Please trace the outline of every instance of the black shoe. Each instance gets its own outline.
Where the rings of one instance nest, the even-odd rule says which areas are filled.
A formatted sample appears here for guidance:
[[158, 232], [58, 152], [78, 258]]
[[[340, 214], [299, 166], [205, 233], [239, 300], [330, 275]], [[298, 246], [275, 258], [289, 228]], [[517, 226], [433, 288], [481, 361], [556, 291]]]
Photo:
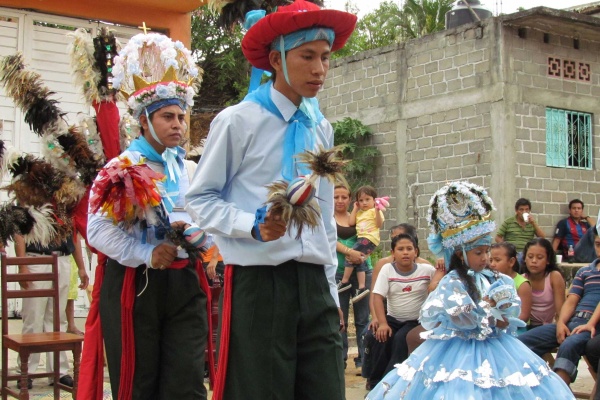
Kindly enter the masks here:
[[352, 284], [350, 282], [342, 283], [344, 282], [339, 282], [337, 286], [338, 290], [338, 294], [339, 293], [343, 292], [352, 288]]
[[[27, 383], [27, 387], [29, 390], [33, 388], [32, 379], [30, 378], [28, 378]], [[21, 380], [17, 381], [17, 386], [16, 384], [17, 389], [21, 389]]]
[[353, 304], [361, 300], [367, 296], [370, 292], [370, 290], [366, 288], [361, 288], [363, 289], [359, 289], [356, 294], [351, 300], [351, 301]]
[[65, 375], [61, 377], [60, 376], [59, 383], [68, 387], [72, 388], [74, 384], [73, 379], [70, 375]]

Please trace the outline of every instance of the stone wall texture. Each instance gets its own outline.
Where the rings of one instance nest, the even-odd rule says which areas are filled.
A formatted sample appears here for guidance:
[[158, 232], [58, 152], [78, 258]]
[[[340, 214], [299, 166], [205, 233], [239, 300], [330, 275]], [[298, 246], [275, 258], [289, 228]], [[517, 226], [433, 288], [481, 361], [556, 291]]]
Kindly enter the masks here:
[[[595, 217], [600, 203], [598, 156], [600, 111], [600, 44], [580, 38], [577, 47], [571, 38], [529, 29], [519, 35], [518, 29], [503, 23], [500, 18], [491, 18], [476, 24], [470, 24], [404, 43], [367, 52], [332, 62], [324, 90], [319, 96], [323, 112], [331, 122], [347, 117], [359, 119], [373, 130], [372, 142], [382, 154], [373, 161], [376, 165], [373, 184], [381, 195], [389, 195], [392, 199], [385, 227], [389, 228], [396, 222], [408, 222], [417, 226], [422, 244], [429, 232], [426, 219], [429, 200], [434, 192], [449, 181], [464, 179], [485, 186], [494, 200], [497, 209], [494, 216], [498, 224], [514, 213], [514, 202], [521, 197], [529, 198], [533, 204], [532, 211], [548, 237], [552, 236], [556, 222], [567, 214], [569, 199], [580, 198], [585, 202], [587, 211]], [[546, 107], [591, 113], [593, 117], [593, 170], [546, 167]], [[548, 57], [589, 64], [591, 74], [588, 82], [548, 75]], [[420, 247], [426, 252], [426, 244]]]

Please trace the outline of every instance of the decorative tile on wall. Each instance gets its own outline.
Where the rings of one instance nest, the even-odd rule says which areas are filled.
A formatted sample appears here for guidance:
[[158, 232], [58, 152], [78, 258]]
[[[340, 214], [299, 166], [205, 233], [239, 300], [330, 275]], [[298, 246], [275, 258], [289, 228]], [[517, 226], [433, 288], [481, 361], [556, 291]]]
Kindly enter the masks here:
[[548, 76], [552, 77], [576, 80], [587, 82], [591, 82], [591, 68], [589, 63], [584, 63], [572, 60], [557, 58], [559, 57], [548, 57], [548, 67], [547, 71]]
[[550, 57], [548, 57], [548, 74], [549, 76], [560, 77], [562, 76], [562, 63], [560, 58]]

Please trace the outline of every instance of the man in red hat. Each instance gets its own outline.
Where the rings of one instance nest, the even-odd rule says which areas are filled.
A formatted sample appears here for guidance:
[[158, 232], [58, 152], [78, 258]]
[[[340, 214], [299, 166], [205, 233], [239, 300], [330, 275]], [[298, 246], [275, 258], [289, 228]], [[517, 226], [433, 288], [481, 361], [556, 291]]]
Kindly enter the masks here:
[[263, 398], [340, 400], [345, 398], [344, 370], [340, 330], [341, 319], [335, 279], [336, 265], [336, 231], [333, 216], [333, 186], [324, 179], [319, 179], [316, 196], [321, 210], [320, 224], [313, 230], [305, 228], [297, 240], [297, 230], [263, 208], [267, 200], [266, 185], [281, 180], [290, 181], [309, 172], [303, 164], [294, 162], [294, 155], [323, 146], [330, 149], [333, 145], [333, 129], [320, 112], [315, 97], [325, 82], [331, 52], [343, 47], [355, 27], [356, 16], [340, 11], [322, 10], [313, 3], [298, 0], [260, 19], [249, 29], [242, 42], [243, 53], [254, 67], [273, 72], [273, 79], [250, 93], [244, 101], [221, 112], [213, 122], [197, 172], [186, 196], [187, 210], [202, 227], [216, 236], [215, 240], [227, 265], [218, 373], [214, 399], [259, 399]]

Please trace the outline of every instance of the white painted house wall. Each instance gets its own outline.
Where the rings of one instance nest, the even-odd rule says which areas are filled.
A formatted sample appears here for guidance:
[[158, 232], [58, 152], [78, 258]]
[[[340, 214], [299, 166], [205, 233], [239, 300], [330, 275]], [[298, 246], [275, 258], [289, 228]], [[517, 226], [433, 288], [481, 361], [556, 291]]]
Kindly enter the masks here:
[[[67, 35], [71, 30], [39, 25], [44, 23], [70, 27], [88, 29], [94, 38], [99, 28], [106, 26], [113, 30], [120, 43], [124, 46], [129, 38], [140, 31], [134, 28], [110, 25], [105, 23], [11, 9], [0, 7], [0, 57], [22, 52], [28, 68], [40, 74], [46, 85], [57, 94], [53, 98], [59, 100], [62, 111], [66, 113], [66, 119], [71, 123], [77, 122], [79, 113], [89, 115], [94, 113], [93, 108], [85, 106], [80, 89], [73, 84], [69, 56], [67, 50], [71, 40]], [[39, 138], [23, 120], [23, 114], [5, 94], [4, 89], [0, 87], [0, 139], [7, 144], [26, 152], [39, 155], [41, 151]], [[76, 316], [86, 316], [89, 305], [85, 291], [79, 290], [79, 296], [76, 302]], [[87, 256], [84, 241], [82, 241], [87, 272], [93, 284], [96, 259]], [[10, 312], [18, 315], [20, 311], [20, 300], [12, 303]], [[8, 199], [6, 192], [0, 190], [0, 201], [4, 202]], [[9, 244], [7, 250], [10, 255], [14, 255], [13, 245]], [[1, 178], [4, 185], [9, 181], [9, 177], [5, 176]], [[125, 112], [125, 106], [119, 105], [121, 113]]]

